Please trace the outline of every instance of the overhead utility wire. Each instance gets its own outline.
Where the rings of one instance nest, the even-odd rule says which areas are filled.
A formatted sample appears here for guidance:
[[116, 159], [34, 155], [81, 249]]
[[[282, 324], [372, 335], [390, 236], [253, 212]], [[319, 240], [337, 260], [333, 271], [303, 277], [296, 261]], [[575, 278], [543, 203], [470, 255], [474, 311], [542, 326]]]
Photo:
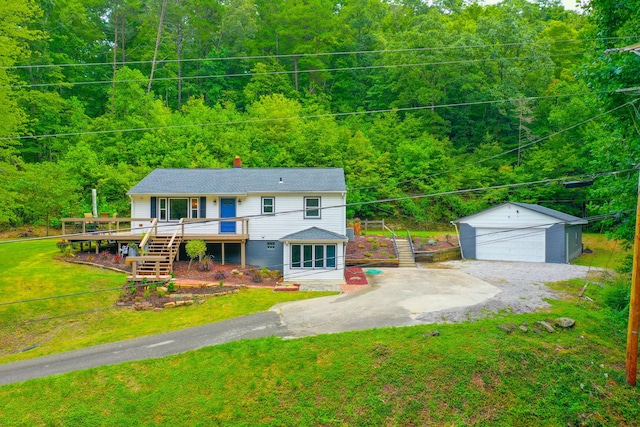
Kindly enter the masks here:
[[[638, 36], [622, 36], [620, 37], [607, 37], [588, 39], [583, 40], [577, 39], [553, 40], [546, 40], [531, 42], [525, 42], [498, 44], [460, 45], [452, 45], [436, 47], [428, 47], [393, 49], [367, 50], [309, 53], [243, 56], [208, 58], [166, 59], [156, 61], [156, 63], [178, 63], [216, 61], [251, 60], [258, 59], [276, 59], [283, 58], [333, 56], [351, 55], [380, 54], [414, 52], [455, 49], [468, 49], [502, 47], [509, 47], [540, 44], [581, 43], [587, 43], [593, 41], [618, 40], [636, 39]], [[5, 66], [0, 66], [0, 69], [17, 69], [40, 68], [69, 67], [118, 66], [148, 64], [154, 62], [150, 60], [140, 60], [138, 61], [126, 61], [82, 63], [44, 64], [40, 65], [36, 64]]]
[[276, 122], [291, 120], [301, 120], [334, 117], [341, 117], [372, 114], [377, 114], [393, 112], [418, 111], [422, 110], [470, 106], [485, 105], [527, 100], [546, 99], [553, 99], [576, 96], [587, 96], [613, 92], [610, 89], [605, 91], [549, 95], [543, 96], [505, 99], [486, 101], [472, 101], [468, 102], [422, 106], [410, 107], [403, 107], [384, 109], [335, 113], [273, 118], [241, 120], [220, 122], [179, 125], [157, 126], [123, 129], [102, 130], [90, 131], [46, 134], [34, 135], [25, 135], [13, 137], [1, 137], [0, 141], [7, 140], [17, 140], [41, 138], [107, 134], [170, 129], [181, 129], [197, 127], [222, 126], [257, 123]]
[[[162, 81], [191, 80], [196, 80], [216, 78], [247, 77], [275, 75], [280, 75], [303, 74], [321, 72], [349, 71], [373, 69], [380, 69], [413, 67], [432, 66], [475, 63], [493, 61], [518, 61], [537, 59], [537, 56], [525, 56], [521, 57], [511, 57], [489, 58], [449, 61], [442, 61], [419, 63], [409, 63], [346, 67], [341, 67], [318, 69], [291, 70], [287, 71], [273, 71], [254, 73], [250, 72], [213, 75], [169, 77], [155, 77], [153, 82]], [[47, 87], [92, 85], [122, 83], [148, 82], [148, 78], [140, 79], [107, 80], [91, 81], [47, 83], [0, 86], [0, 89], [37, 88]], [[554, 58], [564, 56], [574, 56], [581, 55], [585, 52], [575, 52], [577, 53], [550, 55], [549, 58]]]
[[[395, 183], [393, 185], [398, 185], [427, 179], [464, 169], [502, 156], [528, 147], [568, 131], [620, 109], [633, 104], [639, 100], [636, 99], [589, 118], [571, 126], [560, 130], [546, 136], [514, 148], [480, 160], [451, 169], [420, 177], [413, 178]], [[384, 187], [387, 185], [383, 184], [381, 185], [371, 186], [352, 188], [348, 189], [354, 191], [356, 190], [376, 188]]]

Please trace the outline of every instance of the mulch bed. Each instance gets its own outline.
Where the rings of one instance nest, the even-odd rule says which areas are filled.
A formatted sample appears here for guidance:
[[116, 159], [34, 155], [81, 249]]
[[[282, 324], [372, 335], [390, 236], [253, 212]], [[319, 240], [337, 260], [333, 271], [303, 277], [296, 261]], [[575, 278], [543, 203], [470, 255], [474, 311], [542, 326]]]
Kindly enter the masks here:
[[346, 261], [374, 259], [379, 260], [395, 259], [396, 255], [392, 237], [390, 238], [384, 236], [371, 235], [367, 236], [354, 236], [354, 240], [347, 243]]
[[349, 266], [345, 268], [345, 280], [347, 285], [368, 285], [368, 281], [366, 276], [361, 267]]
[[458, 239], [456, 235], [447, 234], [438, 236], [430, 237], [412, 237], [415, 252], [427, 251], [436, 251], [450, 248], [458, 246]]
[[[138, 310], [148, 310], [165, 308], [167, 303], [176, 303], [176, 305], [189, 305], [204, 301], [204, 297], [215, 297], [237, 292], [241, 289], [247, 287], [264, 287], [275, 288], [281, 278], [280, 271], [266, 271], [252, 267], [242, 268], [238, 265], [213, 263], [208, 271], [200, 270], [198, 262], [193, 262], [189, 268], [189, 261], [174, 261], [173, 268], [175, 292], [158, 295], [155, 289], [159, 286], [167, 287], [168, 283], [154, 283], [150, 281], [132, 288], [130, 284], [123, 288], [122, 296], [117, 302], [117, 306], [132, 307]], [[122, 256], [111, 254], [106, 251], [99, 254], [84, 252], [76, 253], [74, 257], [61, 259], [66, 261], [90, 265], [124, 272], [131, 273], [131, 265], [125, 263]]]

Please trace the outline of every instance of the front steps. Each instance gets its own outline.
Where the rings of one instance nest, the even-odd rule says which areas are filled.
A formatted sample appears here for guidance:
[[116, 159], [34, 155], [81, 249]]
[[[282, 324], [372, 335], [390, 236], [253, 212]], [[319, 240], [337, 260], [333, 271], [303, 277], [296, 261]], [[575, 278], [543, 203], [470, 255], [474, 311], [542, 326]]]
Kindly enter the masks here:
[[409, 241], [405, 239], [396, 239], [396, 243], [398, 252], [398, 262], [399, 260], [398, 268], [416, 268], [415, 260]]

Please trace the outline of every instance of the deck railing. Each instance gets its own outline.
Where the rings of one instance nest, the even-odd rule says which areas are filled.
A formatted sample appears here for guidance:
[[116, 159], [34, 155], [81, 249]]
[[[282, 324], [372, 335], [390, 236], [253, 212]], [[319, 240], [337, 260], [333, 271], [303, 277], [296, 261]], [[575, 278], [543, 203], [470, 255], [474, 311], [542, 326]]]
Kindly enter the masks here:
[[[85, 217], [83, 218], [61, 218], [63, 235], [85, 235], [94, 236], [121, 234], [133, 234], [138, 235], [143, 234], [156, 236], [162, 234], [187, 235], [191, 234], [214, 235], [222, 234], [249, 235], [249, 218], [232, 218], [226, 219], [208, 218], [192, 219], [184, 218], [177, 222], [159, 222], [157, 218], [137, 218], [123, 217], [119, 218]], [[220, 222], [236, 222], [236, 233], [221, 233], [219, 229]], [[202, 224], [201, 229], [197, 224]]]

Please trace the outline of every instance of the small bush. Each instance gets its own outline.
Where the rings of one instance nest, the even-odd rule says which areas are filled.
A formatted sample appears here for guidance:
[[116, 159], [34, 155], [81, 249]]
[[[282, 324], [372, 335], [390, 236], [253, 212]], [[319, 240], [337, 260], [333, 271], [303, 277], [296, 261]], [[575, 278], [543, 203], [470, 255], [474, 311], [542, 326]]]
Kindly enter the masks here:
[[227, 278], [228, 276], [226, 272], [224, 271], [220, 271], [220, 270], [215, 272], [214, 277], [217, 280], [223, 280]]
[[376, 251], [378, 250], [379, 246], [378, 242], [376, 241], [377, 242], [373, 242], [372, 247], [373, 250]]
[[249, 273], [251, 277], [251, 281], [255, 283], [261, 283], [263, 279], [262, 274], [262, 272], [258, 270], [250, 270]]
[[395, 255], [391, 254], [388, 255], [389, 259], [395, 259], [396, 257]]
[[387, 255], [387, 251], [381, 251], [380, 254], [383, 255]]
[[149, 289], [148, 291], [148, 289], [143, 292], [143, 296], [145, 299], [149, 299], [151, 294]]
[[358, 248], [362, 249], [366, 247], [365, 246], [364, 244], [358, 244]]
[[87, 257], [87, 261], [89, 262], [93, 262], [94, 260], [94, 256], [92, 255], [88, 255]]
[[388, 247], [388, 244], [385, 242], [384, 242], [379, 245], [382, 247]]
[[369, 242], [374, 242], [376, 239], [373, 237], [368, 237], [367, 240]]
[[371, 257], [372, 255], [372, 253], [370, 252], [365, 252], [363, 255], [366, 257]]
[[212, 268], [214, 264], [212, 256], [204, 256], [204, 257], [198, 264], [198, 269], [201, 271], [211, 271]]
[[61, 240], [56, 243], [56, 245], [62, 254], [63, 253], [64, 253], [66, 249], [70, 244], [67, 240]]
[[169, 293], [175, 292], [175, 283], [173, 282], [169, 282], [167, 286], [167, 289]]
[[189, 269], [192, 261], [197, 258], [201, 261], [204, 256], [205, 256], [207, 247], [206, 248], [206, 243], [202, 240], [191, 240], [186, 243], [185, 248], [188, 256], [190, 257]]
[[156, 293], [157, 297], [162, 298], [167, 294], [162, 290], [160, 290], [156, 289]]

